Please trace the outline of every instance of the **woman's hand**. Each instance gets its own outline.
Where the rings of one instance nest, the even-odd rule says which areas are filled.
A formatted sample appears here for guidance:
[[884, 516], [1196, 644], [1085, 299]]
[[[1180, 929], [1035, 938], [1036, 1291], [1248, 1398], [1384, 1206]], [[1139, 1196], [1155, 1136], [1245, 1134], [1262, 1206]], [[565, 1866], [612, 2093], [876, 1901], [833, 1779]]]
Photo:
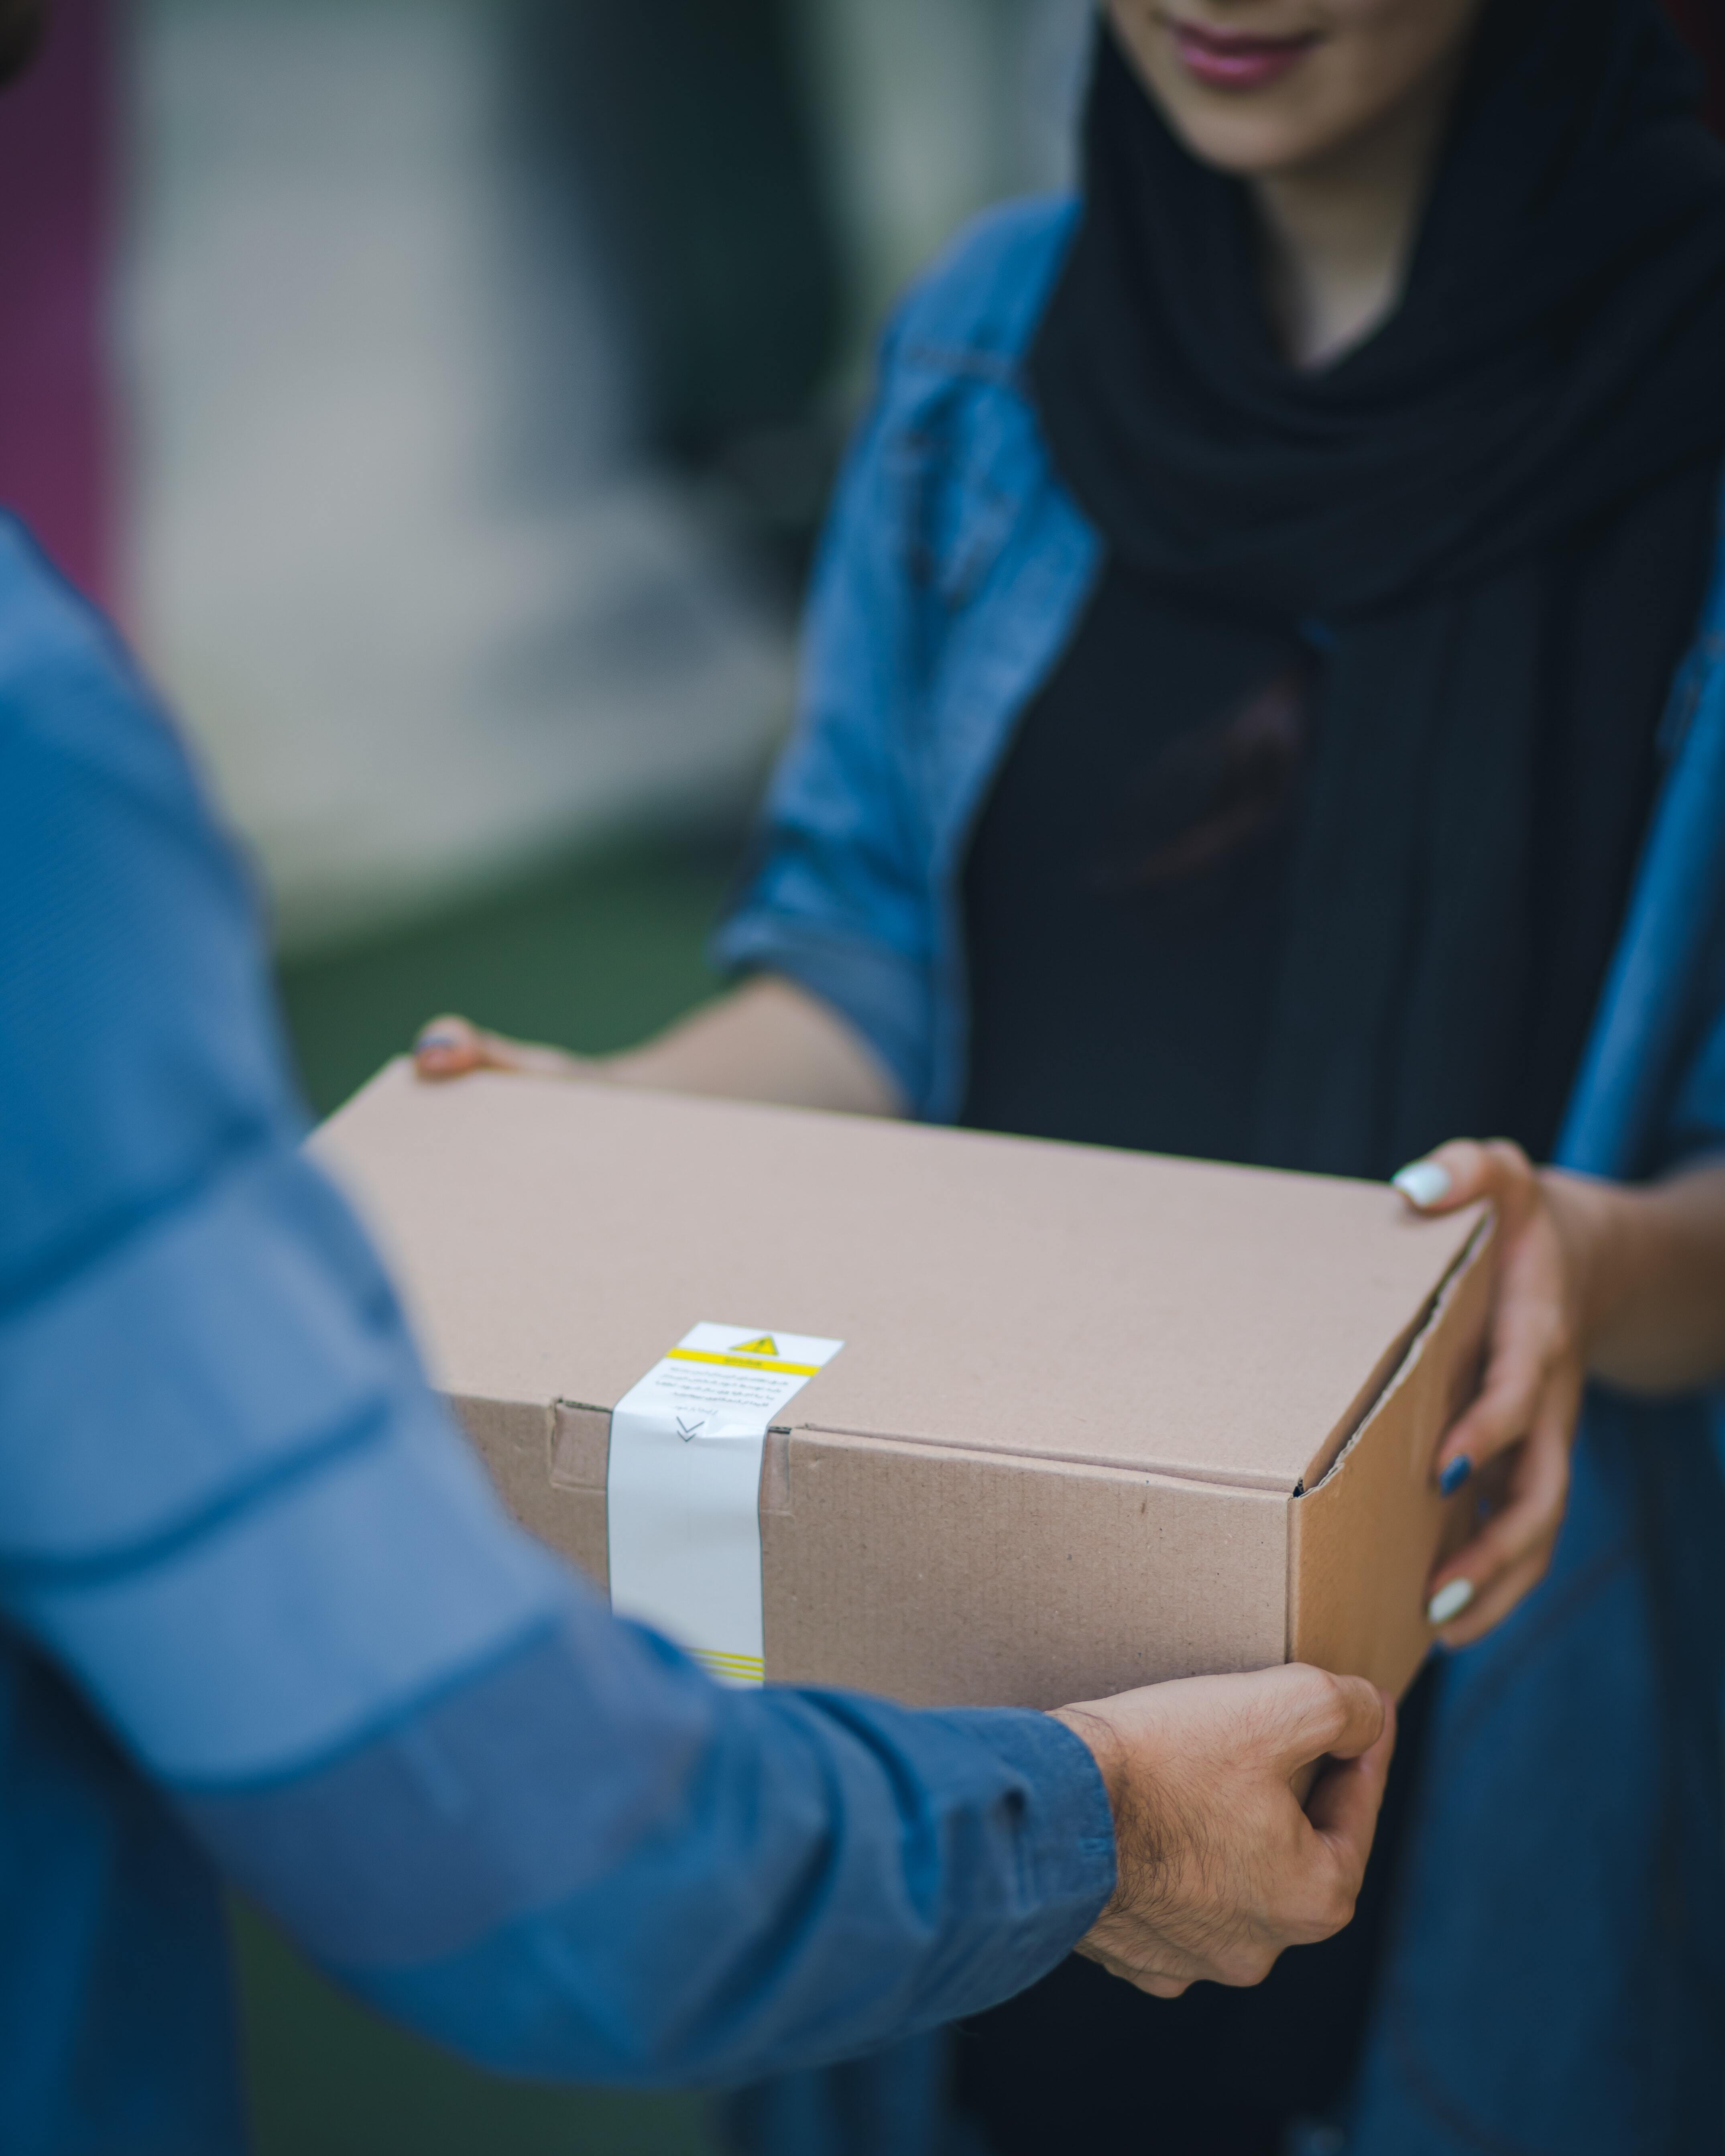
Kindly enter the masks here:
[[554, 1047], [526, 1043], [479, 1029], [464, 1017], [446, 1014], [431, 1020], [421, 1031], [414, 1045], [413, 1057], [418, 1075], [429, 1081], [444, 1081], [480, 1070], [497, 1070], [563, 1077], [580, 1077], [598, 1075], [595, 1064]]
[[1441, 1488], [1454, 1491], [1493, 1460], [1507, 1466], [1507, 1501], [1470, 1543], [1437, 1570], [1430, 1584], [1430, 1614], [1447, 1645], [1467, 1645], [1497, 1623], [1544, 1575], [1562, 1520], [1583, 1387], [1589, 1376], [1630, 1393], [1655, 1399], [1690, 1393], [1725, 1380], [1725, 1163], [1717, 1154], [1651, 1184], [1630, 1186], [1549, 1168], [1537, 1172], [1516, 1145], [1460, 1141], [1445, 1145], [1394, 1179], [1420, 1212], [1441, 1214], [1481, 1199], [1493, 1203], [1498, 1216], [1497, 1275], [1485, 1379], [1480, 1397], [1444, 1438], [1435, 1469]]
[[1568, 1207], [1559, 1185], [1574, 1180], [1538, 1172], [1513, 1143], [1458, 1141], [1400, 1173], [1395, 1185], [1422, 1214], [1445, 1214], [1482, 1199], [1493, 1204], [1497, 1217], [1497, 1277], [1483, 1389], [1441, 1442], [1434, 1471], [1446, 1495], [1461, 1487], [1494, 1461], [1507, 1466], [1506, 1501], [1466, 1547], [1438, 1568], [1430, 1584], [1430, 1614], [1446, 1645], [1459, 1646], [1476, 1640], [1502, 1619], [1544, 1577], [1563, 1519], [1569, 1486], [1570, 1458], [1587, 1373], [1594, 1244], [1604, 1219], [1587, 1206]]

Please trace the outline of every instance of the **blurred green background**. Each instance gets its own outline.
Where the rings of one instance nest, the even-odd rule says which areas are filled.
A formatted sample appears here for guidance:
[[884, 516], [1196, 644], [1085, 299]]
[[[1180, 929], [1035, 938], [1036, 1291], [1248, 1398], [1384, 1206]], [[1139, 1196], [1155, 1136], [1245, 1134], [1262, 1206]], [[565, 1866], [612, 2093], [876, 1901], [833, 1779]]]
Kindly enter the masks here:
[[314, 1111], [323, 1117], [348, 1098], [389, 1056], [403, 1052], [428, 1017], [454, 1009], [497, 1030], [598, 1054], [628, 1045], [667, 1023], [717, 987], [703, 952], [733, 872], [738, 839], [726, 829], [621, 839], [518, 884], [374, 938], [351, 942], [285, 962], [280, 972], [284, 1006], [303, 1082]]
[[[667, 1022], [716, 986], [704, 961], [703, 943], [726, 892], [737, 848], [733, 833], [699, 833], [620, 840], [456, 911], [418, 921], [411, 928], [283, 966], [282, 999], [308, 1096], [320, 1116], [339, 1105], [435, 1012], [457, 1009], [497, 1029], [598, 1053], [624, 1045]], [[242, 1908], [235, 1912], [249, 2078], [259, 2156], [713, 2156], [700, 2100], [515, 2087], [492, 2082], [376, 2019], [325, 1984], [267, 1924]]]

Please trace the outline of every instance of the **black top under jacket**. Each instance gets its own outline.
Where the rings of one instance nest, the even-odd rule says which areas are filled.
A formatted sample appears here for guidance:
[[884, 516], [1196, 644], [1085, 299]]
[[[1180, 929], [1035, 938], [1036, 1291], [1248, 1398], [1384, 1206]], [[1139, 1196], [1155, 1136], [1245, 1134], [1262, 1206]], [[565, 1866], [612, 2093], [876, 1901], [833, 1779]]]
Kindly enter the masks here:
[[[1332, 778], [1352, 783], [1321, 822], [1311, 808], [1333, 658], [1307, 637], [1172, 596], [1117, 557], [1111, 560], [1070, 648], [1024, 717], [973, 841], [963, 886], [971, 978], [972, 1066], [963, 1121], [977, 1127], [1208, 1158], [1384, 1176], [1446, 1137], [1471, 1134], [1513, 1137], [1535, 1159], [1548, 1158], [1617, 932], [1656, 782], [1658, 725], [1698, 610], [1719, 509], [1717, 459], [1709, 459], [1579, 536], [1548, 568], [1563, 598], [1541, 620], [1545, 675], [1516, 769], [1478, 741], [1440, 760], [1428, 740], [1388, 733]], [[1450, 724], [1489, 727], [1501, 706], [1483, 694], [1450, 713]], [[1452, 994], [1420, 1008], [1421, 967], [1447, 978]], [[1431, 799], [1435, 762], [1463, 798]], [[1434, 918], [1445, 882], [1459, 920]], [[1422, 843], [1455, 858], [1421, 861]]]

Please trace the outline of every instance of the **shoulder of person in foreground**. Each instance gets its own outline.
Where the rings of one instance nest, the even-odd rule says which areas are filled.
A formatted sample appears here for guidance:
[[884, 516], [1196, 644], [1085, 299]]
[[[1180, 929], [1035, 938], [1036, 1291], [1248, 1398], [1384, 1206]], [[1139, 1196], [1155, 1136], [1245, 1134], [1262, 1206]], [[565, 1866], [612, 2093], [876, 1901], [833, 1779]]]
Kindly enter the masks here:
[[511, 1522], [424, 1382], [390, 1286], [341, 1199], [304, 1159], [251, 899], [177, 742], [110, 636], [9, 526], [0, 539], [0, 1614], [54, 1658], [227, 1871], [349, 1983], [418, 2026], [500, 2069], [613, 2080], [710, 2079], [815, 2062], [993, 2001], [1050, 1967], [1094, 1918], [1114, 1882], [1107, 1794], [1083, 1744], [1043, 1716], [923, 1717], [865, 1702], [722, 1692], [667, 1646], [622, 1625]]

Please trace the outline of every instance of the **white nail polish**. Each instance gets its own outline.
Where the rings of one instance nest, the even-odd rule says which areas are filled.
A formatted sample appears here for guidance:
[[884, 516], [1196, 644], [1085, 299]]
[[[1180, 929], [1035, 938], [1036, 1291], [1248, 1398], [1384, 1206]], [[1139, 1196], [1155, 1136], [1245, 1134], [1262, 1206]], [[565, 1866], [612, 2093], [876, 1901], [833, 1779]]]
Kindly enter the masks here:
[[1452, 1177], [1448, 1170], [1435, 1161], [1420, 1161], [1403, 1168], [1392, 1179], [1394, 1186], [1417, 1207], [1425, 1208], [1441, 1201], [1452, 1188]]
[[1475, 1593], [1474, 1584], [1465, 1578], [1457, 1578], [1450, 1582], [1431, 1598], [1427, 1610], [1428, 1621], [1435, 1627], [1440, 1627], [1461, 1614], [1472, 1601]]

